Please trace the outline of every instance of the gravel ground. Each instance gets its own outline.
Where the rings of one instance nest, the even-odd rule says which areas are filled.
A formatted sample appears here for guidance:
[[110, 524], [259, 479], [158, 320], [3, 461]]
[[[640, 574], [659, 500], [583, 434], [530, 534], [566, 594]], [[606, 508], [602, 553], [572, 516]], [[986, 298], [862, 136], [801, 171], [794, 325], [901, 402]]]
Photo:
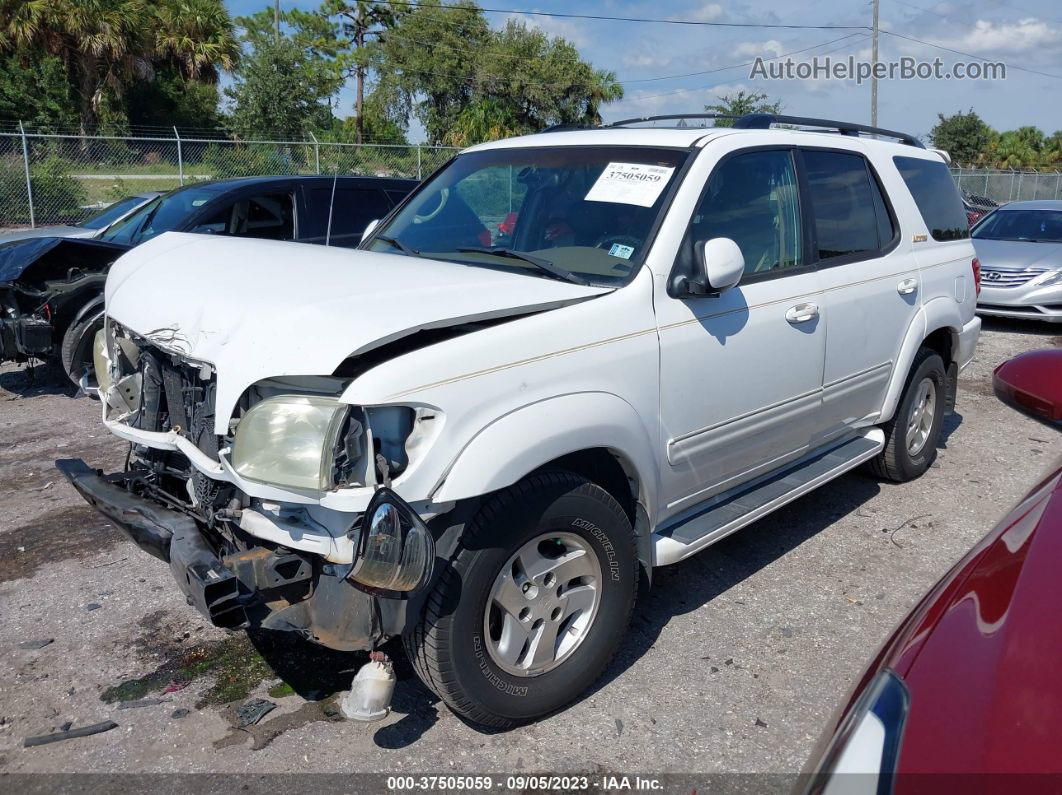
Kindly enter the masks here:
[[[34, 384], [17, 367], [0, 367], [0, 771], [490, 772], [792, 772], [800, 768], [829, 716], [873, 652], [923, 592], [978, 540], [1060, 452], [1051, 432], [1002, 405], [991, 395], [991, 370], [1016, 352], [1062, 343], [1049, 328], [987, 321], [976, 360], [961, 378], [957, 413], [947, 421], [945, 447], [928, 475], [908, 485], [881, 484], [859, 475], [845, 476], [684, 563], [656, 571], [653, 591], [637, 606], [632, 628], [604, 679], [582, 701], [546, 720], [510, 732], [485, 734], [455, 717], [401, 665], [392, 716], [377, 725], [336, 720], [333, 699], [362, 658], [280, 645], [214, 629], [183, 603], [165, 565], [141, 552], [83, 503], [50, 465], [56, 457], [81, 457], [111, 472], [122, 465], [123, 445], [102, 431], [95, 402], [73, 397], [54, 370], [41, 369]], [[108, 720], [119, 724], [113, 731], [42, 747], [22, 748], [22, 738]], [[234, 707], [258, 696], [278, 705], [254, 727], [240, 729]], [[40, 649], [20, 648], [20, 643], [51, 640]]]

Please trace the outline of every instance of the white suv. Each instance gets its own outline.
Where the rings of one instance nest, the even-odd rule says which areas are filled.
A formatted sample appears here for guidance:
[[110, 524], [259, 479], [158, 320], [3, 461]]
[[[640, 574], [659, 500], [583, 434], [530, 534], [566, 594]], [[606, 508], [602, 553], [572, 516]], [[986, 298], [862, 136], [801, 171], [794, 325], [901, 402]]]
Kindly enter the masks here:
[[[548, 132], [469, 148], [443, 167], [367, 234], [360, 252], [245, 239], [169, 233], [124, 255], [110, 270], [106, 291], [108, 321], [97, 342], [97, 368], [106, 427], [132, 444], [127, 471], [105, 476], [79, 461], [57, 462], [79, 491], [145, 549], [168, 561], [187, 600], [218, 624], [288, 630], [335, 649], [372, 649], [399, 635], [425, 684], [456, 712], [497, 728], [539, 717], [572, 701], [598, 678], [621, 642], [639, 589], [654, 567], [678, 562], [864, 461], [877, 476], [901, 482], [921, 475], [933, 461], [943, 417], [954, 402], [957, 374], [973, 357], [980, 324], [974, 313], [979, 280], [962, 204], [941, 155], [898, 133], [899, 144], [861, 136], [870, 128], [794, 117], [752, 116], [727, 129], [605, 128]], [[820, 130], [770, 128], [776, 121]]]

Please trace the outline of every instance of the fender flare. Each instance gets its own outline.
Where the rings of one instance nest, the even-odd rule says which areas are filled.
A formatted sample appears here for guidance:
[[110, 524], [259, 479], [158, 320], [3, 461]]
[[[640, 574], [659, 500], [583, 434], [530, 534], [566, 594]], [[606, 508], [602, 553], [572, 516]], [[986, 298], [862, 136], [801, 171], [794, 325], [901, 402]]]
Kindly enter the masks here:
[[71, 327], [75, 326], [91, 314], [104, 309], [104, 296], [102, 288], [99, 293], [85, 304], [77, 313], [69, 325]]
[[909, 327], [900, 349], [886, 395], [879, 416], [879, 421], [884, 422], [890, 419], [895, 411], [900, 399], [904, 385], [916, 354], [924, 341], [929, 335], [943, 328], [948, 329], [952, 336], [953, 350], [957, 350], [957, 337], [963, 326], [958, 306], [953, 299], [940, 297], [923, 304]]
[[462, 448], [434, 488], [431, 497], [437, 504], [465, 500], [510, 486], [548, 462], [569, 454], [593, 448], [605, 448], [638, 478], [639, 488], [636, 527], [639, 554], [647, 568], [651, 566], [651, 550], [647, 558], [650, 526], [659, 491], [659, 473], [651, 438], [634, 406], [614, 394], [602, 392], [582, 392], [553, 397], [520, 407], [498, 418], [483, 428]]

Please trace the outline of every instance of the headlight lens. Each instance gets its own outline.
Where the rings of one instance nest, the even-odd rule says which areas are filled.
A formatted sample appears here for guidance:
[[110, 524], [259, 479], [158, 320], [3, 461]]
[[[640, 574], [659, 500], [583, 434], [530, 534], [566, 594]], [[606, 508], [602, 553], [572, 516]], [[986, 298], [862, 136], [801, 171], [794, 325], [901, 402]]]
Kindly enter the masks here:
[[1049, 273], [1043, 277], [1038, 286], [1050, 286], [1062, 282], [1062, 270]]
[[354, 565], [349, 576], [355, 582], [385, 596], [402, 596], [418, 589], [430, 579], [435, 555], [434, 541], [428, 528], [411, 507], [389, 489], [381, 488], [373, 495], [362, 521]]
[[[901, 680], [889, 670], [883, 670], [868, 686], [839, 727], [812, 782], [809, 792], [830, 795], [838, 792], [851, 793], [892, 793], [892, 784], [899, 755], [904, 722], [910, 705], [910, 697]], [[863, 774], [858, 776], [843, 775], [852, 773]]]
[[107, 348], [107, 330], [106, 325], [95, 334], [93, 345], [93, 366], [99, 392], [101, 399], [107, 392], [111, 385], [110, 359]]
[[306, 490], [323, 491], [331, 488], [334, 441], [344, 420], [348, 407], [332, 397], [308, 395], [283, 395], [263, 400], [250, 408], [238, 423], [232, 453], [232, 465], [236, 472], [247, 479], [263, 483]]

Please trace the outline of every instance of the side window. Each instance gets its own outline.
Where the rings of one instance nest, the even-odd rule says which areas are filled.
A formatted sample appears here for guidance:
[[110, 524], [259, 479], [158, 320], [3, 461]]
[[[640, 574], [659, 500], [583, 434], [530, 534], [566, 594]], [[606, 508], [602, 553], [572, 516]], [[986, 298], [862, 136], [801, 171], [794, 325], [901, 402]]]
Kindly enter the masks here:
[[[393, 205], [383, 191], [376, 189], [368, 189], [336, 187], [333, 203], [332, 186], [313, 188], [310, 192], [310, 204], [314, 218], [307, 221], [307, 235], [301, 238], [305, 242], [324, 243], [327, 237], [329, 244], [334, 246], [355, 247], [360, 243], [362, 235], [369, 222], [381, 219], [389, 213]], [[329, 207], [332, 203], [330, 233], [328, 229]]]
[[286, 193], [275, 193], [242, 198], [224, 205], [197, 222], [191, 232], [243, 237], [282, 240], [294, 240], [294, 217], [292, 196]]
[[873, 178], [864, 157], [858, 154], [816, 150], [804, 150], [803, 156], [806, 167], [811, 206], [818, 246], [818, 257], [822, 260], [845, 256], [864, 254], [869, 255], [885, 247], [894, 236], [894, 229], [878, 184]]
[[960, 195], [948, 168], [942, 161], [908, 157], [895, 157], [894, 162], [913, 197], [927, 228], [934, 239], [940, 241], [963, 239], [969, 237], [969, 227]]
[[690, 234], [693, 243], [725, 236], [735, 241], [741, 250], [745, 260], [745, 274], [750, 275], [797, 267], [803, 264], [801, 215], [792, 156], [788, 150], [764, 150], [735, 155], [728, 159], [713, 172], [692, 220]]

